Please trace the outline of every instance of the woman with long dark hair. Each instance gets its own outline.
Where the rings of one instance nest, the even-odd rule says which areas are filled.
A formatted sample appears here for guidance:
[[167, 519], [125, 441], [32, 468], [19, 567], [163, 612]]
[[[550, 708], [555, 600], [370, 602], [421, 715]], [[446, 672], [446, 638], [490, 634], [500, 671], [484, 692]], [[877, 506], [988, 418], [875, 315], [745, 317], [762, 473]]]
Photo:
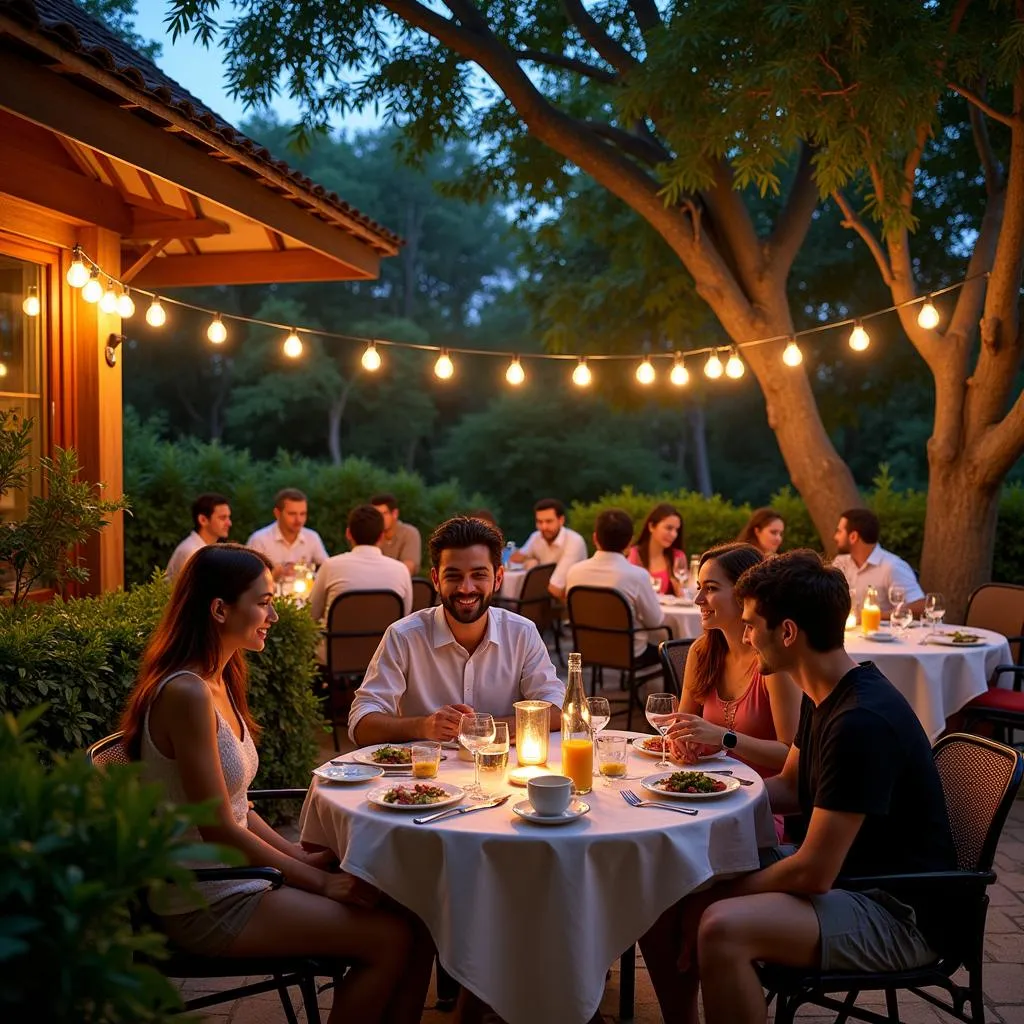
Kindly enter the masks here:
[[682, 517], [676, 508], [668, 503], [660, 503], [651, 510], [644, 522], [635, 544], [628, 552], [628, 560], [647, 569], [651, 577], [659, 581], [659, 593], [680, 596], [683, 584], [674, 576], [678, 566], [686, 566], [686, 557], [684, 549], [684, 530]]
[[259, 766], [254, 742], [259, 730], [248, 709], [245, 651], [262, 651], [268, 631], [276, 621], [271, 563], [261, 554], [236, 544], [207, 545], [191, 556], [177, 579], [170, 601], [147, 647], [123, 718], [124, 740], [131, 757], [142, 762], [145, 777], [163, 784], [170, 799], [178, 803], [214, 802], [215, 822], [194, 829], [193, 839], [235, 847], [248, 863], [280, 869], [287, 883], [274, 892], [262, 881], [207, 882], [199, 885], [207, 906], [200, 906], [177, 887], [153, 897], [153, 907], [172, 942], [188, 950], [212, 956], [273, 956], [282, 954], [336, 958], [352, 965], [336, 988], [329, 1024], [345, 1021], [393, 1022], [403, 1024], [420, 1019], [433, 953], [421, 924], [401, 914], [376, 907], [380, 894], [366, 883], [335, 869], [330, 853], [309, 853], [281, 836], [248, 807], [246, 792]]
[[762, 507], [755, 510], [737, 538], [737, 543], [746, 543], [755, 546], [765, 555], [777, 554], [782, 544], [785, 525], [783, 518], [774, 508]]

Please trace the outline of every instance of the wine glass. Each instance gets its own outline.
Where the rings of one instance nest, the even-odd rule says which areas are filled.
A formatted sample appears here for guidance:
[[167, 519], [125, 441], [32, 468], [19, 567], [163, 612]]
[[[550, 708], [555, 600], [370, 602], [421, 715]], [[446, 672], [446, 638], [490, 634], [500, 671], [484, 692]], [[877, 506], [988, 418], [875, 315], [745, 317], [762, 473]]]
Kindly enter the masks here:
[[913, 612], [906, 603], [902, 602], [892, 606], [890, 614], [890, 624], [893, 630], [900, 639], [905, 639], [910, 626], [913, 621]]
[[[607, 726], [611, 718], [610, 701], [604, 697], [588, 697], [587, 702], [590, 713], [591, 725], [595, 735]], [[598, 768], [595, 761], [594, 776], [599, 774]]]
[[466, 789], [467, 794], [475, 798], [482, 798], [483, 792], [479, 778], [479, 751], [494, 742], [496, 733], [496, 726], [492, 715], [484, 713], [462, 714], [459, 727], [459, 742], [473, 754], [474, 766], [474, 783]]
[[650, 577], [650, 582], [656, 595], [660, 595], [661, 593], [662, 581], [658, 576], [652, 575]]
[[685, 562], [681, 559], [677, 559], [674, 564], [673, 574], [678, 582], [681, 594], [685, 589], [686, 585], [689, 581], [690, 577], [690, 572]]
[[943, 595], [937, 592], [931, 592], [926, 595], [924, 615], [931, 625], [932, 629], [928, 636], [933, 634], [937, 626], [941, 625], [945, 612], [945, 603]]
[[645, 713], [648, 721], [662, 736], [662, 757], [655, 767], [660, 768], [668, 768], [672, 767], [667, 758], [667, 750], [665, 735], [672, 724], [671, 717], [678, 709], [678, 699], [675, 695], [668, 693], [654, 693], [647, 697]]
[[893, 608], [906, 602], [906, 587], [897, 584], [893, 584], [888, 587], [888, 600], [891, 607]]

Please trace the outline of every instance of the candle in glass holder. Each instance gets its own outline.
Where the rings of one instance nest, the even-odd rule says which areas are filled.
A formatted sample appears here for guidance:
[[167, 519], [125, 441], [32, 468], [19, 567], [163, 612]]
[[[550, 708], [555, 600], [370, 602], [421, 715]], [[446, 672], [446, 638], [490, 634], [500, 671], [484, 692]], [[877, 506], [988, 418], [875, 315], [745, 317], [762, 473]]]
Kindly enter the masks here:
[[516, 714], [516, 738], [517, 760], [520, 765], [541, 765], [547, 762], [550, 725], [549, 710], [551, 702], [531, 700], [515, 702], [514, 706]]

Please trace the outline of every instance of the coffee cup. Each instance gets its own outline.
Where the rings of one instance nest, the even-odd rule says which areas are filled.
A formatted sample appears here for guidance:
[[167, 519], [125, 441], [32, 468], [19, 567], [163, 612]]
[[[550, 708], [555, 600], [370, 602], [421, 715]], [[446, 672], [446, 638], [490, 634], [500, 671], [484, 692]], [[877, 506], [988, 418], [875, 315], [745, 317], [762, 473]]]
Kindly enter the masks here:
[[536, 813], [542, 816], [556, 816], [562, 814], [570, 805], [573, 784], [570, 778], [560, 775], [542, 775], [528, 780], [527, 786], [530, 803]]

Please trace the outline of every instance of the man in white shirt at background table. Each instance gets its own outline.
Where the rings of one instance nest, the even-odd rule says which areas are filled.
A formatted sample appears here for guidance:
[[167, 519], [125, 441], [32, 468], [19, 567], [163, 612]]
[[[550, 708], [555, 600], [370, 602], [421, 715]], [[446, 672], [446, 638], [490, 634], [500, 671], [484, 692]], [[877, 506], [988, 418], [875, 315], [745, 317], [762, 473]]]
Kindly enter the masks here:
[[430, 539], [431, 578], [442, 603], [416, 612], [389, 626], [354, 697], [349, 714], [349, 735], [357, 745], [425, 739], [456, 740], [463, 713], [488, 713], [510, 723], [510, 733], [514, 731], [514, 702], [526, 699], [551, 701], [550, 727], [557, 731], [565, 692], [534, 622], [491, 604], [501, 584], [503, 536], [485, 521], [459, 515], [440, 525]]
[[267, 557], [273, 564], [273, 579], [279, 579], [291, 572], [297, 563], [317, 568], [329, 559], [320, 534], [305, 526], [308, 513], [307, 496], [296, 488], [286, 488], [279, 491], [275, 497], [273, 511], [275, 522], [254, 532], [247, 541], [247, 545]]
[[567, 572], [570, 566], [587, 558], [587, 548], [584, 538], [577, 532], [565, 526], [565, 509], [562, 502], [553, 498], [543, 498], [534, 505], [536, 530], [530, 535], [525, 544], [511, 555], [510, 561], [518, 564], [532, 559], [541, 565], [556, 564], [548, 588], [557, 601], [565, 597]]
[[173, 581], [194, 552], [207, 545], [227, 540], [231, 526], [231, 512], [228, 499], [219, 493], [209, 492], [198, 496], [192, 505], [191, 512], [195, 529], [181, 541], [171, 556], [166, 569], [167, 578]]

